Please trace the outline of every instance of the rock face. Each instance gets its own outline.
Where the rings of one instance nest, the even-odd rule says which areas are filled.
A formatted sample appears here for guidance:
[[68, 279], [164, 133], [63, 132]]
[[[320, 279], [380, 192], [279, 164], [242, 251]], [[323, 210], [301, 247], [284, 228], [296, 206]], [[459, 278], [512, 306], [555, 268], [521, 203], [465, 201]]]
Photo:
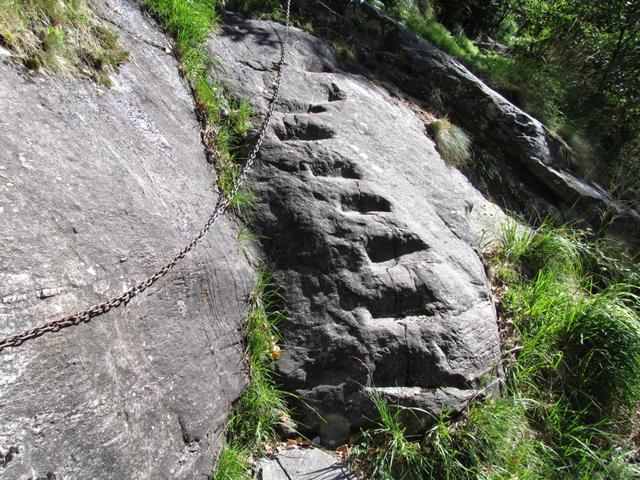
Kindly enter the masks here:
[[640, 250], [640, 214], [616, 202], [604, 191], [572, 174], [568, 167], [570, 152], [566, 144], [535, 119], [498, 94], [456, 60], [378, 11], [366, 2], [362, 2], [355, 8], [356, 2], [348, 2], [327, 0], [333, 11], [341, 12], [342, 16], [336, 18], [317, 2], [304, 1], [303, 10], [317, 18], [320, 24], [329, 22], [332, 28], [341, 30], [357, 53], [360, 61], [370, 69], [371, 74], [391, 81], [432, 110], [445, 114], [472, 136], [475, 157], [471, 173], [483, 190], [513, 210], [524, 211], [536, 216], [552, 214], [600, 228], [623, 239], [635, 248]]
[[[0, 336], [4, 337], [91, 305], [125, 289], [151, 273], [181, 249], [202, 226], [216, 202], [215, 179], [204, 155], [190, 92], [179, 75], [174, 57], [146, 42], [167, 45], [168, 41], [140, 12], [139, 7], [124, 0], [112, 0], [97, 7], [122, 28], [115, 28], [131, 57], [113, 78], [114, 86], [105, 90], [85, 81], [65, 82], [40, 75], [30, 76], [6, 58], [0, 65], [0, 260]], [[4, 479], [50, 478], [79, 479], [117, 479], [204, 478], [211, 472], [229, 406], [245, 385], [240, 331], [246, 311], [244, 300], [253, 285], [253, 275], [236, 247], [234, 227], [224, 218], [192, 253], [166, 277], [128, 305], [84, 324], [26, 342], [23, 346], [0, 353], [0, 476]]]
[[[338, 443], [376, 417], [369, 396], [372, 389], [391, 401], [428, 409], [437, 415], [442, 409], [454, 408], [475, 393], [485, 379], [495, 376], [500, 355], [495, 317], [482, 264], [474, 250], [468, 219], [471, 211], [487, 203], [461, 172], [443, 163], [421, 122], [411, 110], [395, 102], [388, 93], [361, 77], [340, 71], [329, 44], [293, 28], [280, 102], [251, 180], [257, 208], [252, 224], [260, 236], [267, 262], [283, 286], [290, 317], [280, 326], [284, 337], [283, 354], [277, 365], [284, 387], [300, 396], [311, 408], [300, 405], [297, 412], [303, 426], [321, 435], [324, 444]], [[220, 58], [212, 73], [236, 95], [251, 99], [257, 112], [264, 111], [279, 49], [278, 36], [288, 35], [280, 25], [227, 16], [222, 33], [208, 42], [209, 53]]]

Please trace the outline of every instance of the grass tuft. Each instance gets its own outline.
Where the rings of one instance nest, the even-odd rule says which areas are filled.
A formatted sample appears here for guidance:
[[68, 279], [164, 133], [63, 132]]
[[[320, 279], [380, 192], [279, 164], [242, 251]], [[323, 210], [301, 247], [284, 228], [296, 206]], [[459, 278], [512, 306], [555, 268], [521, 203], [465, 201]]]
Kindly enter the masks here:
[[475, 45], [461, 33], [458, 35], [452, 35], [447, 28], [435, 19], [434, 12], [431, 7], [422, 12], [413, 2], [401, 1], [393, 1], [385, 12], [399, 20], [410, 30], [425, 38], [439, 48], [453, 56], [463, 59], [480, 53]]
[[127, 59], [128, 55], [118, 41], [117, 37], [93, 12], [85, 0], [0, 0], [0, 44], [6, 47], [29, 68], [34, 69], [42, 68], [46, 71], [68, 77], [77, 74], [84, 75], [103, 85], [110, 85], [109, 75]]
[[472, 157], [471, 144], [471, 140], [467, 134], [461, 129], [450, 122], [446, 117], [442, 119], [436, 120], [429, 124], [430, 131], [432, 132], [436, 145], [437, 150], [446, 162], [451, 165], [456, 167], [467, 166], [471, 163]]
[[253, 475], [251, 474], [250, 463], [248, 462], [246, 452], [232, 446], [226, 445], [221, 451], [218, 457], [216, 472], [212, 475], [211, 480], [249, 480], [253, 479]]
[[454, 422], [444, 415], [428, 433], [425, 439], [425, 455], [428, 460], [427, 475], [423, 478], [440, 478], [448, 480], [487, 478], [499, 478], [538, 479], [548, 478], [551, 452], [539, 439], [529, 424], [527, 417], [527, 402], [519, 398], [503, 398], [473, 403], [464, 417]]
[[280, 417], [289, 415], [284, 397], [285, 393], [278, 389], [273, 374], [273, 363], [280, 357], [280, 349], [277, 344], [279, 340], [277, 325], [284, 315], [274, 307], [280, 298], [273, 284], [271, 276], [261, 270], [258, 277], [257, 285], [251, 297], [251, 307], [245, 327], [246, 357], [250, 366], [251, 378], [250, 384], [242, 396], [235, 405], [229, 421], [227, 438], [231, 444], [241, 445], [252, 450], [261, 448], [263, 443], [271, 441], [276, 437], [275, 428], [280, 421]]
[[363, 431], [359, 444], [352, 449], [352, 457], [358, 462], [368, 478], [373, 478], [387, 480], [399, 480], [419, 478], [425, 467], [425, 459], [421, 453], [419, 441], [409, 439], [405, 433], [405, 428], [399, 419], [400, 407], [390, 405], [374, 390], [370, 390], [370, 396], [379, 417], [379, 427]]

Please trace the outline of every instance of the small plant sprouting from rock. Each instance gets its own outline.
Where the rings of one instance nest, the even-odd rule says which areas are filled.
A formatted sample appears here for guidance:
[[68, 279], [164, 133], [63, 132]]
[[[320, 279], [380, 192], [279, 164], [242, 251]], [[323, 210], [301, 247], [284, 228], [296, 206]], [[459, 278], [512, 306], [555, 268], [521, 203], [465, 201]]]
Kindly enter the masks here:
[[29, 68], [34, 69], [38, 68], [67, 77], [77, 74], [86, 76], [104, 85], [110, 85], [109, 75], [122, 63], [126, 60], [128, 55], [119, 42], [117, 37], [93, 12], [85, 0], [0, 0], [0, 44], [6, 47]]
[[446, 118], [442, 118], [434, 121], [429, 125], [429, 129], [436, 143], [436, 148], [445, 161], [450, 165], [458, 167], [468, 166], [472, 159], [471, 140], [467, 134], [460, 128], [456, 126]]
[[420, 438], [411, 439], [406, 435], [404, 427], [399, 417], [400, 410], [402, 407], [391, 405], [372, 388], [370, 395], [378, 416], [378, 426], [372, 429], [363, 431], [360, 440], [352, 449], [351, 456], [357, 463], [359, 468], [366, 478], [393, 479], [399, 479], [420, 478], [426, 467], [426, 460], [421, 452]]

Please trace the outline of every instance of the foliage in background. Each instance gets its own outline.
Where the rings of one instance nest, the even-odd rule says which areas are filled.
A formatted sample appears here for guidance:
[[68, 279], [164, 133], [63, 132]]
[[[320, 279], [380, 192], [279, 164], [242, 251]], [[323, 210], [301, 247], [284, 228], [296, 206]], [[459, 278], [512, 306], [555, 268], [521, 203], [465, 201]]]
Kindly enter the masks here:
[[[604, 2], [593, 0], [390, 0], [385, 2], [385, 12], [401, 21], [409, 28], [460, 60], [502, 94], [567, 139], [573, 150], [573, 168], [580, 174], [600, 183], [611, 192], [634, 207], [640, 208], [640, 72], [640, 0], [616, 0]], [[507, 45], [507, 53], [479, 48], [468, 37], [486, 40], [487, 34]]]
[[408, 438], [397, 417], [401, 407], [387, 404], [378, 397], [372, 397], [380, 417], [380, 427], [364, 432], [352, 455], [371, 478], [392, 479], [436, 478], [448, 480], [495, 479], [637, 479], [640, 473], [633, 432], [638, 428], [638, 408], [640, 397], [640, 271], [630, 259], [605, 242], [591, 239], [590, 233], [567, 227], [553, 227], [549, 221], [532, 231], [514, 222], [503, 226], [500, 235], [500, 248], [490, 267], [498, 293], [505, 374], [504, 397], [472, 402], [462, 415], [442, 415], [423, 438]]
[[[250, 17], [265, 18], [275, 20], [284, 23], [285, 17], [285, 0], [229, 0], [227, 3], [228, 8]], [[294, 5], [291, 6], [295, 6], [295, 0], [291, 0]]]
[[28, 68], [35, 69], [42, 68], [49, 72], [59, 74], [66, 77], [76, 74], [84, 75], [104, 85], [110, 85], [109, 74], [127, 59], [127, 53], [120, 44], [117, 37], [93, 12], [84, 0], [0, 0], [0, 44], [12, 51]]

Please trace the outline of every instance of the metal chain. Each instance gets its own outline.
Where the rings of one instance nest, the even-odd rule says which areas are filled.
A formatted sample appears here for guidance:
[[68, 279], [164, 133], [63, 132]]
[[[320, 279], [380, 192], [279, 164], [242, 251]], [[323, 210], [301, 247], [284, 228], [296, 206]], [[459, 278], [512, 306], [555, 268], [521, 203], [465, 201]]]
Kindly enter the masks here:
[[204, 226], [188, 245], [187, 245], [168, 262], [152, 275], [140, 281], [124, 292], [105, 301], [67, 316], [41, 325], [16, 335], [0, 340], [0, 352], [11, 347], [16, 347], [28, 340], [39, 337], [49, 332], [55, 332], [67, 327], [88, 322], [92, 319], [108, 312], [113, 309], [126, 304], [132, 299], [143, 292], [166, 274], [192, 250], [207, 233], [219, 217], [225, 213], [231, 204], [231, 200], [239, 191], [242, 185], [246, 180], [248, 172], [255, 161], [261, 147], [278, 99], [286, 53], [286, 49], [289, 32], [289, 21], [291, 0], [287, 0], [286, 9], [286, 33], [285, 38], [280, 37], [281, 53], [279, 61], [276, 65], [277, 71], [273, 86], [273, 93], [269, 102], [266, 114], [260, 128], [256, 142], [237, 180], [228, 195], [221, 194], [212, 213]]

